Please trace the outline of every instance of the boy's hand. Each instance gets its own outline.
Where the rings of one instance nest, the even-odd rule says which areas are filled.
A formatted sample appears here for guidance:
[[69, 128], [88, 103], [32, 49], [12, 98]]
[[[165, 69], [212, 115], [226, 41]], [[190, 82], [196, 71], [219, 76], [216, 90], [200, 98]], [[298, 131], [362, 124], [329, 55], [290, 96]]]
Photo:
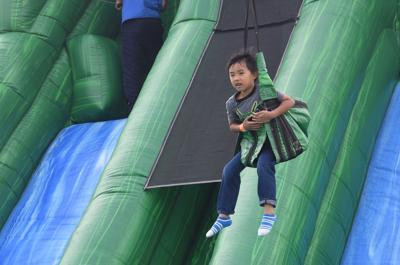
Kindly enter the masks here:
[[253, 121], [259, 123], [266, 123], [275, 118], [274, 112], [266, 110], [261, 110], [263, 111], [255, 112], [251, 115]]
[[115, 7], [117, 10], [121, 10], [123, 2], [122, 4], [122, 0], [116, 0], [115, 3]]
[[250, 116], [246, 118], [243, 122], [243, 127], [247, 130], [255, 130], [259, 129], [262, 125], [262, 123], [256, 122], [253, 120], [251, 120], [252, 116]]

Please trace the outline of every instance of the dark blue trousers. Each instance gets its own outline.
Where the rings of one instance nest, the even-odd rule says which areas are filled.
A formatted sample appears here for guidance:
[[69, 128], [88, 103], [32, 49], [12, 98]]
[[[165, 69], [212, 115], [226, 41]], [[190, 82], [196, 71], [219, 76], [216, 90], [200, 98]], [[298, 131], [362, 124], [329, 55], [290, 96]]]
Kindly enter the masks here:
[[[234, 213], [239, 191], [241, 181], [240, 177], [240, 173], [245, 167], [240, 160], [241, 154], [240, 152], [235, 155], [231, 161], [226, 164], [223, 170], [222, 179], [217, 202], [217, 212], [228, 215]], [[258, 193], [260, 206], [264, 206], [265, 204], [269, 204], [275, 207], [276, 203], [276, 191], [275, 168], [275, 158], [269, 144], [265, 144], [260, 153], [257, 160], [258, 188]]]
[[131, 110], [140, 92], [142, 86], [147, 76], [162, 45], [163, 39], [162, 41], [163, 30], [161, 20], [156, 18], [142, 18], [124, 21], [122, 25], [122, 57], [123, 79], [123, 89], [126, 97], [129, 110]]

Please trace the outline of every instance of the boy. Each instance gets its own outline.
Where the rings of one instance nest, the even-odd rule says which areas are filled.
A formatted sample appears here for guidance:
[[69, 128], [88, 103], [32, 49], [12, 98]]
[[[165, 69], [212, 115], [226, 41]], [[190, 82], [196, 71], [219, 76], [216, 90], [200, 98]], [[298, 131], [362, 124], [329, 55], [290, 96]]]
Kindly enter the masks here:
[[[255, 106], [260, 105], [261, 101], [259, 87], [255, 85], [255, 81], [258, 77], [258, 72], [256, 58], [246, 51], [231, 58], [227, 66], [231, 83], [237, 92], [227, 100], [226, 106], [230, 130], [233, 132], [243, 133], [247, 131], [256, 131], [261, 128], [264, 124], [284, 113], [295, 104], [294, 100], [285, 94], [278, 92], [279, 106], [273, 110], [262, 110], [255, 113]], [[276, 201], [275, 162], [275, 158], [267, 137], [258, 155], [256, 160], [258, 179], [258, 194], [261, 206], [265, 209], [258, 232], [258, 236], [263, 236], [269, 233], [276, 219], [275, 211]], [[240, 184], [240, 173], [245, 167], [241, 159], [241, 151], [233, 157], [231, 161], [226, 164], [223, 170], [222, 180], [218, 196], [217, 207], [219, 215], [217, 219], [209, 231], [207, 232], [206, 237], [212, 237], [224, 228], [231, 225], [232, 221], [229, 215], [234, 213], [234, 211], [238, 196]]]

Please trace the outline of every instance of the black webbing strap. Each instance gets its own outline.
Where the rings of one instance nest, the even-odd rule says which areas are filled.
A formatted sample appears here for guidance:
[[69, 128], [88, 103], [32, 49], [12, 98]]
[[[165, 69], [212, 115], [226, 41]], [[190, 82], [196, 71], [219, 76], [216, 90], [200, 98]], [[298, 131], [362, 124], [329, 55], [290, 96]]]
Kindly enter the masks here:
[[248, 0], [244, 3], [246, 3], [246, 9], [245, 22], [244, 39], [244, 49], [246, 52], [247, 48], [248, 34], [248, 20], [249, 10], [250, 0]]
[[255, 33], [257, 49], [258, 53], [260, 51], [259, 38], [259, 31], [257, 15], [256, 10], [255, 0], [247, 0], [246, 3], [247, 3], [245, 19], [244, 41], [244, 49], [247, 50], [248, 36], [248, 20], [250, 5], [252, 10], [254, 17], [255, 22], [254, 20]]

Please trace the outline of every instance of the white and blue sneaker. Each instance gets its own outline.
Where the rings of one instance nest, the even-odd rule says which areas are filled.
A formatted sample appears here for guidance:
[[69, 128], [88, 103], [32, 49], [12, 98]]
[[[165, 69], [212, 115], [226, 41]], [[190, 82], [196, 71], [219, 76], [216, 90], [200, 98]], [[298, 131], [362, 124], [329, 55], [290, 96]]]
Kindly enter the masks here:
[[278, 217], [274, 214], [264, 214], [262, 218], [260, 226], [258, 230], [258, 236], [264, 236], [268, 234], [271, 230], [277, 218]]
[[219, 217], [215, 222], [211, 228], [206, 234], [206, 237], [209, 238], [215, 235], [219, 232], [224, 228], [228, 227], [232, 224], [232, 220], [229, 217], [225, 219]]

